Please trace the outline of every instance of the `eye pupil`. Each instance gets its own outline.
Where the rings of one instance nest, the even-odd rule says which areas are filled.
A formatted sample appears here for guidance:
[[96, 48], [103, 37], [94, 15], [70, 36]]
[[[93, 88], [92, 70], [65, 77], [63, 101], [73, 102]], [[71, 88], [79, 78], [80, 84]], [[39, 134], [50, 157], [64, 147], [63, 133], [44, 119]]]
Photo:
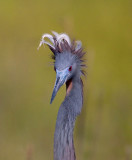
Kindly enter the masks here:
[[69, 69], [70, 72], [72, 70], [72, 66], [70, 66]]

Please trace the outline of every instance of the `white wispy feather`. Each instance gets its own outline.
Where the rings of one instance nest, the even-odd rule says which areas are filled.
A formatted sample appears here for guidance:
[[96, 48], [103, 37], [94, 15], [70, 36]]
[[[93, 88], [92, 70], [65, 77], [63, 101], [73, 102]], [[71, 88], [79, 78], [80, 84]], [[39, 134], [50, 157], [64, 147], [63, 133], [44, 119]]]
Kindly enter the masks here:
[[[46, 44], [50, 46], [55, 49], [54, 44], [53, 36], [52, 35], [45, 33], [47, 34], [43, 34], [42, 37], [42, 38], [38, 47], [38, 50], [40, 48], [42, 44]], [[48, 38], [52, 43], [52, 44], [46, 41], [45, 42], [45, 38]]]
[[80, 41], [76, 41], [76, 46], [75, 51], [79, 50], [82, 46], [82, 42]]
[[[53, 36], [49, 34], [47, 34], [47, 33], [42, 35], [42, 38], [39, 44], [38, 49], [43, 45], [46, 44], [53, 48], [54, 50], [55, 48], [55, 44], [54, 39], [55, 37], [57, 41], [59, 45], [61, 45], [59, 44], [63, 41], [61, 40], [66, 40], [68, 43], [70, 47], [71, 45], [71, 41], [68, 35], [64, 33], [62, 33], [60, 34], [54, 31], [52, 31], [52, 32], [54, 36]], [[76, 41], [76, 45], [75, 49], [76, 51], [80, 49], [82, 46], [82, 45], [81, 41]], [[46, 41], [45, 38], [47, 38], [51, 41], [50, 42]]]

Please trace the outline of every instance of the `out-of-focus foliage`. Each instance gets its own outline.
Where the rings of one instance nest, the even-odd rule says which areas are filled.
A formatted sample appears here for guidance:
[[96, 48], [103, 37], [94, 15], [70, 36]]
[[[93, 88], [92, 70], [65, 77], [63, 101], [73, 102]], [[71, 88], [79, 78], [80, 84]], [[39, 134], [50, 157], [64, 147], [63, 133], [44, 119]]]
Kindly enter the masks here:
[[65, 86], [60, 90], [52, 105], [49, 104], [50, 99], [55, 79], [55, 74], [51, 65], [50, 52], [48, 48], [41, 47], [38, 52], [37, 49], [42, 33], [49, 33], [53, 30], [60, 32], [66, 32], [73, 38], [81, 40], [87, 53], [85, 57], [87, 65], [87, 77], [83, 78], [84, 84], [84, 106], [81, 114], [77, 120], [74, 137], [77, 157], [81, 160], [128, 160], [132, 159], [132, 78], [131, 74], [132, 70], [132, 4], [131, 0], [114, 0], [110, 1], [98, 0], [60, 0], [56, 1], [42, 0], [8, 0], [0, 2], [0, 160], [49, 160], [53, 159], [53, 139], [56, 117], [59, 106], [65, 95]]

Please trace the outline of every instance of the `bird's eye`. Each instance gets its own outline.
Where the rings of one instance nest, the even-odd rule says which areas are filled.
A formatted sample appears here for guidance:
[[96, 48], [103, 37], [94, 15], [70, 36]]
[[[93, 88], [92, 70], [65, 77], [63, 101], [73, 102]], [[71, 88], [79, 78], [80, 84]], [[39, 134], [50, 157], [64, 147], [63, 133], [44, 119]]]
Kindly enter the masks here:
[[72, 71], [72, 66], [70, 66], [69, 69], [69, 71]]

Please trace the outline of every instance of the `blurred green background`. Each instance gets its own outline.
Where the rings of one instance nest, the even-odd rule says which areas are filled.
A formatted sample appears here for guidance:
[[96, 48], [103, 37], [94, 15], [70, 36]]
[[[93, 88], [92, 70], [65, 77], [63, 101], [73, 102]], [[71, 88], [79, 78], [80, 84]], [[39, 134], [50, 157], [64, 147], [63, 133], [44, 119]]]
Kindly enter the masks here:
[[106, 0], [60, 0], [56, 1], [42, 0], [1, 0], [0, 5], [0, 160], [53, 160], [53, 140], [55, 124], [58, 109], [65, 95], [65, 85], [61, 88], [52, 105], [49, 104], [55, 79], [55, 72], [50, 64], [52, 61], [50, 58], [51, 53], [47, 47], [42, 47], [37, 51], [38, 44], [43, 33], [51, 33], [52, 30], [59, 32], [66, 32], [73, 38], [81, 40], [86, 52], [85, 58], [88, 67], [86, 68], [87, 76], [85, 79], [83, 76], [84, 86], [84, 106], [81, 114], [77, 120], [74, 135], [77, 160], [132, 160], [132, 78], [131, 74], [132, 70], [132, 1], [128, 0], [114, 0], [110, 1]]

